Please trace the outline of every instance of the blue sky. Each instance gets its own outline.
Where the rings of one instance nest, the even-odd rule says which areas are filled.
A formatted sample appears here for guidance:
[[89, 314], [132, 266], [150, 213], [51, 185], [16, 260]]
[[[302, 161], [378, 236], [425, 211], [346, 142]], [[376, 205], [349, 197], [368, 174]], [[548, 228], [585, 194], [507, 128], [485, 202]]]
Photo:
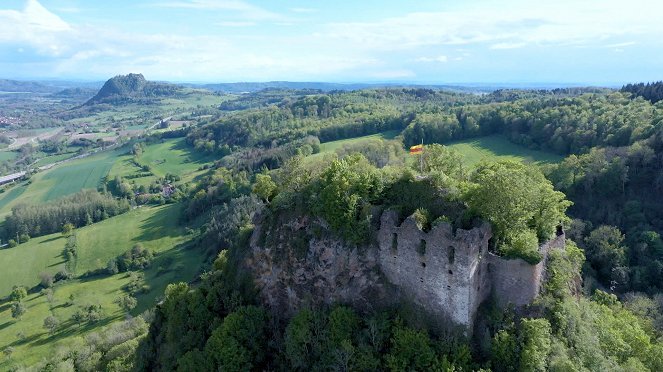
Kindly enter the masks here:
[[663, 80], [663, 2], [652, 0], [581, 0], [533, 1], [516, 0], [496, 1], [410, 1], [342, 0], [319, 2], [291, 0], [126, 0], [104, 1], [76, 0], [3, 0], [0, 4], [0, 78], [102, 80], [118, 74], [140, 72], [152, 80], [216, 82], [287, 80], [294, 81], [452, 83], [564, 83], [617, 85], [625, 82]]

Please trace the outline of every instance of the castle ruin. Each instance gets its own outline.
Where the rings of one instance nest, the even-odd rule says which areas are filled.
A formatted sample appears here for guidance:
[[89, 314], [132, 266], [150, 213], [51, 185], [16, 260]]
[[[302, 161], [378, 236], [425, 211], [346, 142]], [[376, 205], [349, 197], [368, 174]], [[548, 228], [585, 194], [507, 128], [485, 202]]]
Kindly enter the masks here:
[[421, 230], [411, 215], [399, 226], [397, 212], [388, 211], [382, 214], [378, 235], [379, 255], [379, 267], [386, 278], [411, 300], [433, 315], [471, 329], [480, 304], [493, 295], [499, 306], [505, 307], [511, 304], [517, 307], [529, 304], [539, 294], [549, 249], [564, 248], [565, 240], [564, 232], [560, 230], [555, 238], [539, 247], [543, 258], [538, 264], [532, 265], [521, 259], [509, 259], [498, 256], [488, 251], [489, 241], [492, 236], [491, 228], [487, 223], [469, 230], [459, 229], [453, 232], [451, 225], [444, 223], [434, 226], [428, 233]]
[[305, 216], [273, 226], [263, 226], [258, 222], [251, 239], [251, 253], [244, 264], [251, 271], [264, 303], [276, 313], [287, 317], [304, 307], [312, 305], [343, 303], [362, 309], [370, 309], [394, 305], [403, 300], [413, 303], [428, 314], [434, 323], [444, 326], [460, 326], [471, 332], [479, 306], [492, 296], [498, 305], [504, 307], [511, 305], [518, 307], [530, 304], [540, 291], [549, 249], [564, 248], [565, 234], [560, 230], [555, 238], [540, 247], [543, 260], [534, 266], [521, 259], [506, 259], [488, 251], [492, 231], [488, 222], [469, 230], [455, 229], [448, 223], [438, 224], [426, 232], [419, 229], [413, 215], [400, 224], [397, 212], [387, 211], [380, 216], [377, 243], [364, 247], [351, 247], [333, 236], [316, 233], [325, 223]]

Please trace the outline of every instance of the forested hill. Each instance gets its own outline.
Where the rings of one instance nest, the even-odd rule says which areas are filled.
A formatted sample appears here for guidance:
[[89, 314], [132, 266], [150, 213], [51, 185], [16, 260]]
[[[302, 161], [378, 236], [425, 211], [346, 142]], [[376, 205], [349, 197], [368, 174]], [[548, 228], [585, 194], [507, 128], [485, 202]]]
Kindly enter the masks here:
[[127, 75], [119, 75], [108, 80], [94, 97], [85, 103], [85, 105], [91, 105], [100, 103], [119, 104], [133, 102], [143, 102], [152, 98], [168, 97], [177, 94], [180, 87], [172, 84], [151, 82], [146, 80], [142, 74], [129, 74]]
[[627, 92], [631, 93], [635, 96], [640, 96], [653, 103], [663, 100], [663, 81], [657, 81], [659, 82], [650, 83], [628, 84], [624, 86], [621, 90], [623, 92]]

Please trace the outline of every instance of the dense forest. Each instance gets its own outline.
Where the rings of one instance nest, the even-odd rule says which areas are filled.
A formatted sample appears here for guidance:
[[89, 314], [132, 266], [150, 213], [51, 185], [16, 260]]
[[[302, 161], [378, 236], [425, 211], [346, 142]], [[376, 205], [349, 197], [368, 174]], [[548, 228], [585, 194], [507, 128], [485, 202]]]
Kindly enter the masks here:
[[635, 96], [640, 96], [653, 103], [663, 100], [663, 82], [659, 81], [658, 82], [650, 83], [628, 84], [622, 87], [621, 91], [631, 93]]
[[[638, 93], [645, 85], [628, 85], [621, 91], [585, 88], [544, 91], [499, 90], [489, 94], [467, 94], [430, 89], [402, 88], [320, 92], [272, 89], [244, 95], [223, 104], [221, 119], [186, 130], [186, 141], [192, 150], [218, 157], [212, 169], [193, 186], [184, 190], [182, 220], [200, 227], [196, 243], [207, 251], [210, 269], [196, 283], [171, 284], [154, 312], [144, 316], [150, 327], [143, 338], [145, 323], [138, 320], [133, 331], [87, 354], [66, 352], [48, 363], [54, 366], [64, 361], [89, 369], [140, 370], [322, 370], [565, 371], [604, 370], [663, 371], [663, 240], [663, 170], [663, 106], [650, 94]], [[264, 224], [279, 224], [283, 215], [306, 215], [325, 222], [329, 233], [352, 247], [366, 247], [375, 237], [375, 216], [382, 210], [397, 210], [401, 219], [413, 215], [423, 231], [442, 222], [457, 228], [468, 228], [487, 220], [495, 233], [490, 246], [492, 253], [537, 264], [541, 259], [537, 248], [563, 225], [569, 238], [565, 250], [549, 255], [549, 269], [540, 299], [525, 309], [503, 311], [490, 301], [481, 307], [471, 338], [461, 332], [441, 331], [406, 304], [386, 309], [360, 310], [339, 303], [325, 308], [302, 308], [289, 318], [265, 308], [259, 301], [249, 273], [242, 266], [257, 217]], [[484, 161], [466, 168], [460, 154], [442, 145], [455, 141], [496, 134], [516, 144], [565, 156], [558, 164], [538, 165], [507, 161]], [[321, 143], [387, 131], [399, 132], [395, 139], [346, 144], [320, 157]], [[136, 248], [113, 260], [117, 271], [150, 264], [144, 252]], [[427, 147], [420, 164], [409, 161], [405, 148], [423, 141]]]
[[[282, 167], [287, 160], [298, 154], [306, 155], [317, 150], [315, 138], [323, 142], [375, 133], [392, 129], [401, 130], [404, 146], [420, 143], [440, 143], [493, 134], [502, 135], [514, 143], [567, 156], [563, 163], [543, 169], [557, 189], [567, 194], [574, 203], [569, 212], [575, 219], [571, 230], [582, 247], [593, 230], [605, 225], [618, 228], [619, 252], [614, 259], [599, 262], [590, 254], [588, 268], [595, 270], [601, 265], [620, 279], [598, 274], [598, 279], [607, 287], [614, 287], [616, 279], [621, 293], [633, 290], [652, 292], [658, 288], [663, 271], [656, 266], [663, 263], [657, 249], [663, 229], [663, 201], [659, 197], [663, 183], [663, 108], [644, 99], [613, 91], [597, 89], [579, 89], [544, 91], [498, 91], [484, 95], [472, 95], [425, 89], [378, 89], [352, 92], [331, 92], [323, 94], [295, 95], [287, 90], [279, 103], [276, 91], [245, 96], [239, 99], [263, 103], [227, 116], [214, 123], [192, 130], [187, 137], [188, 143], [205, 152], [215, 152], [221, 156], [224, 168], [257, 172], [263, 167], [270, 169]], [[396, 156], [387, 143], [371, 143], [378, 158]], [[308, 151], [302, 141], [314, 144]]]

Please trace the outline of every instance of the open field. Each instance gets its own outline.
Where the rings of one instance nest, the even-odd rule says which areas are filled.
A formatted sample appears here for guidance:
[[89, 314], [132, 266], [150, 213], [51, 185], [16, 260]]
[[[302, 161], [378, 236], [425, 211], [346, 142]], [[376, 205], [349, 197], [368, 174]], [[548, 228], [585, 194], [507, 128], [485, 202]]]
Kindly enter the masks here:
[[40, 167], [46, 165], [55, 163], [72, 157], [76, 155], [76, 153], [66, 153], [62, 154], [54, 155], [44, 157], [40, 159], [31, 166], [35, 167]]
[[16, 158], [17, 154], [16, 152], [8, 151], [0, 151], [0, 162], [12, 160]]
[[552, 153], [530, 149], [513, 143], [509, 141], [504, 137], [496, 135], [458, 141], [445, 145], [463, 154], [466, 165], [472, 166], [484, 159], [490, 160], [505, 159], [515, 160], [540, 164], [560, 162], [563, 158], [560, 156]]
[[4, 193], [0, 195], [0, 219], [11, 211], [11, 207], [19, 203], [34, 203], [48, 201], [72, 194], [86, 188], [97, 189], [102, 179], [106, 176], [117, 159], [118, 155], [127, 151], [123, 148], [101, 152], [91, 156], [66, 163], [36, 174], [31, 177], [31, 182], [23, 182]]
[[[165, 206], [137, 208], [126, 213], [89, 226], [77, 229], [78, 258], [74, 274], [79, 275], [98, 268], [105, 267], [108, 260], [123, 253], [139, 242], [146, 248], [156, 252], [172, 247], [183, 242], [183, 230], [177, 226], [178, 212], [179, 205], [169, 205]], [[55, 273], [65, 268], [62, 253], [66, 239], [57, 233], [45, 236], [33, 238], [28, 242], [13, 248], [0, 249], [0, 261], [4, 267], [0, 275], [0, 298], [8, 295], [13, 285], [20, 285], [32, 288], [39, 283], [38, 274], [42, 272]]]
[[[70, 343], [73, 338], [94, 331], [96, 327], [107, 325], [124, 317], [123, 311], [113, 302], [125, 292], [123, 288], [130, 280], [127, 274], [120, 273], [112, 276], [105, 275], [73, 280], [55, 285], [52, 304], [45, 297], [34, 290], [24, 301], [28, 309], [22, 319], [17, 321], [12, 318], [9, 303], [0, 301], [0, 350], [10, 345], [15, 349], [12, 359], [31, 364], [51, 354], [60, 345]], [[186, 245], [188, 238], [176, 223], [180, 206], [176, 205], [137, 208], [127, 213], [77, 230], [79, 256], [75, 271], [77, 275], [106, 265], [107, 261], [129, 249], [138, 242], [156, 254], [150, 267], [144, 271], [145, 283], [150, 290], [137, 296], [138, 305], [131, 313], [136, 315], [152, 306], [170, 282], [193, 280], [205, 257], [196, 249], [188, 249]], [[0, 261], [5, 269], [0, 274], [0, 296], [6, 296], [11, 290], [11, 283], [23, 284], [29, 287], [36, 286], [38, 273], [45, 270], [54, 272], [65, 267], [61, 254], [65, 240], [59, 233], [33, 239], [15, 248], [0, 250]], [[100, 304], [103, 310], [103, 318], [94, 325], [79, 327], [71, 322], [70, 317], [81, 305]], [[43, 319], [52, 314], [61, 321], [61, 327], [51, 336], [43, 327]], [[4, 370], [10, 364], [0, 359], [0, 370]], [[74, 298], [74, 305], [66, 305], [71, 294]], [[17, 336], [20, 331], [25, 337], [21, 342]]]
[[384, 132], [366, 136], [359, 137], [340, 140], [322, 143], [320, 146], [320, 153], [332, 152], [342, 147], [347, 144], [354, 144], [362, 142], [369, 140], [378, 139], [390, 140], [395, 138], [400, 132], [396, 130], [393, 130]]
[[322, 143], [320, 145], [320, 152], [307, 157], [306, 160], [308, 162], [314, 161], [318, 159], [322, 159], [325, 154], [332, 153], [341, 148], [347, 144], [354, 144], [377, 139], [390, 140], [395, 138], [401, 132], [396, 130], [393, 130], [384, 132], [371, 135], [352, 138]]
[[184, 180], [190, 180], [200, 167], [216, 159], [212, 156], [207, 156], [195, 151], [185, 143], [183, 138], [178, 138], [147, 146], [145, 150], [138, 160], [139, 164], [149, 165], [156, 176], [162, 177], [167, 173], [179, 175]]

